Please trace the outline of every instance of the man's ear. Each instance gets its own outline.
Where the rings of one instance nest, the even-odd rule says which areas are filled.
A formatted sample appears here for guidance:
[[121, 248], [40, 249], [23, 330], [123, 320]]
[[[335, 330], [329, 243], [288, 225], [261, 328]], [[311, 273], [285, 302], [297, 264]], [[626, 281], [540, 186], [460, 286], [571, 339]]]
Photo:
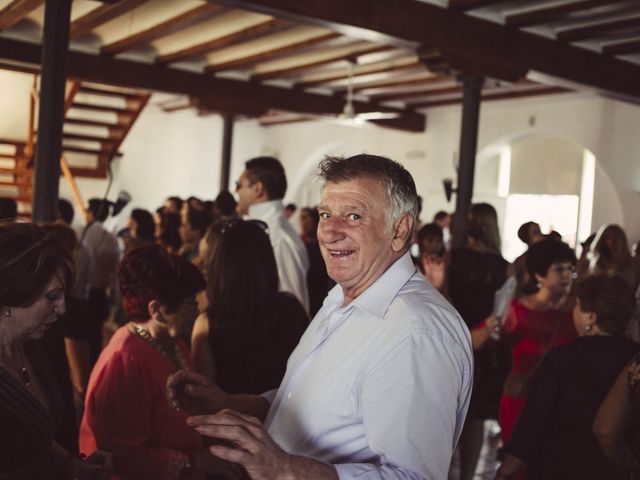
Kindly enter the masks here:
[[267, 198], [267, 193], [262, 182], [258, 180], [253, 183], [250, 187], [256, 199], [261, 200], [263, 200]]
[[400, 252], [406, 248], [412, 231], [413, 225], [413, 217], [409, 214], [405, 214], [397, 223], [394, 230], [394, 236], [392, 242], [392, 250], [395, 252]]

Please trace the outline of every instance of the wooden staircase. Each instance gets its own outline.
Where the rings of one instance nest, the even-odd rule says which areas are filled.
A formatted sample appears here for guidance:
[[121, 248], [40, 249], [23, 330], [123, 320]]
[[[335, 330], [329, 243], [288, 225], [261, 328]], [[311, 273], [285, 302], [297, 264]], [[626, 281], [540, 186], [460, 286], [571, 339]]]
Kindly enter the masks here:
[[[65, 117], [63, 126], [62, 155], [63, 171], [78, 177], [106, 178], [109, 163], [116, 157], [121, 155], [118, 150], [123, 141], [149, 99], [150, 93], [140, 92], [98, 84], [69, 81], [66, 88]], [[33, 192], [34, 156], [37, 133], [33, 130], [35, 106], [35, 95], [32, 96], [30, 133], [28, 142], [5, 139], [0, 139], [0, 197], [16, 199], [20, 216], [30, 218]]]

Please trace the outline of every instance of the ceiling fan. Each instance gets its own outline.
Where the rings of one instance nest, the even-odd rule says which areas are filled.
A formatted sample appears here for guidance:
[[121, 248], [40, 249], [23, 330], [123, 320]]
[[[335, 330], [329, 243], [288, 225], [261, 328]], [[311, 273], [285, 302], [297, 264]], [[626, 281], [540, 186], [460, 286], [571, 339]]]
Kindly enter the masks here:
[[392, 112], [380, 112], [374, 111], [368, 112], [356, 113], [354, 106], [353, 95], [353, 82], [355, 59], [348, 59], [348, 77], [346, 102], [341, 113], [337, 117], [339, 121], [359, 125], [364, 124], [365, 121], [391, 119], [399, 117], [398, 113]]

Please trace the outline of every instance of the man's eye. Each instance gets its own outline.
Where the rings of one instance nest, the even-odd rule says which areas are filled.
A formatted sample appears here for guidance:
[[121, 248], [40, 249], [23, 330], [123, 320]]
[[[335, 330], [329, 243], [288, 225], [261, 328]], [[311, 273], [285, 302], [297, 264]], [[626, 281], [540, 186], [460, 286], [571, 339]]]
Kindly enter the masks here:
[[322, 219], [326, 219], [325, 220], [330, 218], [331, 214], [327, 212], [320, 212], [319, 215]]
[[355, 213], [350, 213], [352, 214], [348, 214], [348, 216], [347, 216], [349, 220], [354, 221], [358, 220], [362, 217], [360, 215]]

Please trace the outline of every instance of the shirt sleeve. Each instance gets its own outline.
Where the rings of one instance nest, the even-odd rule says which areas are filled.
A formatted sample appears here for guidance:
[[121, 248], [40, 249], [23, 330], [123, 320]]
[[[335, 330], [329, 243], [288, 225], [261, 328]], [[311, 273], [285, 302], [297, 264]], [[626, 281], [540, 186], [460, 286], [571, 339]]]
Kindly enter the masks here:
[[371, 449], [379, 458], [379, 463], [363, 464], [340, 464], [335, 466], [340, 479], [441, 479], [447, 478], [451, 457], [460, 432], [470, 393], [470, 361], [460, 346], [436, 333], [421, 331], [414, 333], [393, 347], [367, 372], [363, 382], [361, 394], [361, 405], [367, 440]]
[[125, 355], [117, 355], [106, 365], [102, 376], [96, 384], [95, 390], [91, 392], [94, 424], [93, 429], [98, 449], [113, 452], [114, 474], [126, 478], [135, 478], [141, 480], [174, 480], [179, 478], [185, 461], [184, 453], [179, 450], [149, 445], [153, 426], [152, 405], [156, 400], [157, 394], [149, 374], [141, 363]]
[[512, 438], [503, 450], [529, 464], [536, 458], [543, 441], [549, 434], [549, 425], [553, 424], [552, 416], [559, 397], [562, 393], [562, 364], [558, 360], [558, 351], [552, 351], [543, 360], [533, 378], [529, 391], [527, 401], [518, 420]]

